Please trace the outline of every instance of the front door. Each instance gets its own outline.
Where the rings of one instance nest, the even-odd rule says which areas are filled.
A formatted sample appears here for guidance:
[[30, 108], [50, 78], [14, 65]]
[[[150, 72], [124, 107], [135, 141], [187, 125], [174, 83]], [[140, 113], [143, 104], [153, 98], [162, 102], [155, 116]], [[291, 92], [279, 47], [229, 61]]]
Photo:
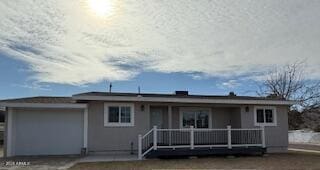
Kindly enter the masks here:
[[160, 108], [154, 108], [150, 109], [150, 123], [151, 129], [153, 126], [157, 126], [157, 128], [163, 128], [163, 110]]

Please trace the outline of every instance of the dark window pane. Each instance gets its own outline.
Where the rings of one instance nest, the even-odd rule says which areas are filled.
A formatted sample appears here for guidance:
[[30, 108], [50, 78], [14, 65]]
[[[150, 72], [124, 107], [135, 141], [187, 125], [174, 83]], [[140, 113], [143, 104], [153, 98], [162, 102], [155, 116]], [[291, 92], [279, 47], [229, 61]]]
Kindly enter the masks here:
[[184, 112], [183, 115], [183, 127], [186, 128], [191, 127], [189, 126], [194, 126], [195, 124], [195, 116], [193, 112]]
[[115, 122], [119, 122], [119, 107], [109, 107], [109, 109], [108, 122], [112, 122], [111, 123]]
[[269, 109], [266, 109], [265, 112], [265, 117], [266, 123], [273, 123], [273, 110]]
[[199, 128], [209, 128], [208, 123], [208, 117], [209, 117], [207, 112], [203, 111], [199, 111], [201, 112], [197, 112], [197, 122], [196, 127]]
[[121, 107], [121, 122], [124, 123], [130, 123], [131, 121], [131, 117], [129, 116], [131, 116], [130, 112], [130, 110], [131, 112], [130, 107]]
[[256, 116], [258, 124], [259, 123], [264, 123], [264, 112], [263, 114], [264, 110], [262, 109], [257, 109]]

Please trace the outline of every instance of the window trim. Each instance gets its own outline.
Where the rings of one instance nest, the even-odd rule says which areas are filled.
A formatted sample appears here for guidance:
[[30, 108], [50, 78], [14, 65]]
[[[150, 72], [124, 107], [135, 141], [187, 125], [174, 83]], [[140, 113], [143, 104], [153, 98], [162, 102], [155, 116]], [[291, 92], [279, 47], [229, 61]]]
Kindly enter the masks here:
[[[255, 106], [254, 109], [254, 126], [277, 126], [277, 111], [275, 106]], [[273, 118], [274, 118], [272, 123], [268, 123], [266, 122], [265, 111], [267, 109], [268, 109], [272, 110]], [[257, 110], [259, 109], [263, 109], [264, 123], [261, 123], [257, 122]]]
[[[133, 127], [134, 125], [134, 104], [132, 103], [104, 103], [104, 126], [107, 127]], [[121, 112], [119, 109], [119, 122], [109, 122], [109, 107], [118, 107], [120, 109], [122, 107], [130, 107], [130, 123], [122, 123], [121, 120]]]
[[[195, 111], [199, 110], [208, 111], [208, 117], [209, 115], [208, 119], [209, 123], [208, 121], [208, 128], [199, 128], [202, 129], [211, 129], [212, 127], [212, 110], [211, 108], [203, 107], [180, 107], [179, 110], [179, 125], [180, 129], [187, 129], [189, 128], [184, 128], [183, 125], [183, 112], [186, 111]], [[195, 126], [194, 128], [196, 128]]]

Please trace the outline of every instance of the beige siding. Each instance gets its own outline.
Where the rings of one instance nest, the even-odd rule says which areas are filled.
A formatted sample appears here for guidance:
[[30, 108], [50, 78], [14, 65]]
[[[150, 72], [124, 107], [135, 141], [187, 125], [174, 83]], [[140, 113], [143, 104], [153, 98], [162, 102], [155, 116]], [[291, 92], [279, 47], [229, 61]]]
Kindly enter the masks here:
[[[164, 115], [163, 119], [167, 128], [168, 124], [167, 109], [168, 103], [149, 103], [137, 102], [134, 104], [135, 108], [135, 127], [104, 127], [104, 102], [100, 102], [89, 102], [89, 114], [88, 145], [89, 151], [130, 151], [131, 147], [129, 143], [133, 142], [133, 147], [135, 151], [137, 148], [137, 138], [139, 134], [144, 134], [151, 129], [149, 109], [150, 106], [161, 106], [164, 110]], [[204, 107], [212, 109], [212, 128], [226, 128], [227, 125], [231, 125], [234, 128], [255, 128], [254, 123], [254, 115], [253, 110], [254, 106], [249, 105], [249, 112], [245, 112], [245, 106], [237, 105], [207, 105], [201, 104], [197, 105], [193, 104], [194, 105], [180, 103], [172, 105], [172, 128], [176, 129], [180, 127], [180, 121], [179, 108], [188, 106], [197, 107]], [[278, 126], [274, 127], [266, 127], [266, 143], [269, 151], [282, 151], [286, 149], [288, 145], [288, 129], [287, 106], [279, 106], [277, 108]], [[141, 112], [141, 105], [145, 105], [145, 110]]]
[[172, 110], [172, 127], [173, 129], [177, 129], [180, 128], [179, 117], [179, 108], [177, 107], [173, 107]]
[[235, 108], [231, 108], [230, 112], [230, 116], [231, 124], [232, 128], [241, 128], [241, 107], [237, 107]]
[[149, 110], [147, 104], [145, 107], [145, 111], [141, 112], [141, 104], [137, 103], [134, 104], [135, 112], [135, 118], [134, 127], [104, 127], [104, 102], [89, 102], [88, 122], [89, 120], [88, 127], [88, 151], [131, 151], [131, 141], [133, 144], [134, 149], [137, 149], [138, 134], [145, 134], [149, 129]]
[[8, 137], [7, 139], [8, 133], [8, 122], [7, 124], [8, 120], [8, 109], [7, 107], [5, 114], [5, 126], [4, 135], [3, 152], [3, 156], [6, 157], [7, 157], [7, 143]]
[[[93, 101], [88, 103], [88, 150], [91, 151], [101, 152], [106, 151], [131, 151], [131, 143], [133, 143], [133, 149], [137, 150], [138, 134], [144, 134], [151, 129], [150, 122], [150, 106], [162, 106], [164, 113], [163, 119], [165, 127], [168, 127], [168, 114], [167, 109], [168, 103], [148, 103], [138, 102], [134, 103], [135, 112], [134, 121], [134, 127], [104, 127], [104, 101]], [[188, 106], [197, 107], [202, 107], [211, 108], [212, 112], [212, 128], [226, 128], [227, 125], [231, 125], [234, 128], [255, 128], [254, 123], [254, 105], [249, 105], [249, 111], [245, 112], [245, 106], [235, 105], [219, 105], [197, 104], [183, 104], [185, 103], [175, 104], [171, 103], [172, 107], [172, 128], [176, 129], [180, 127], [179, 117], [180, 119], [179, 108]], [[277, 106], [277, 126], [271, 127], [266, 127], [266, 145], [269, 152], [286, 151], [288, 144], [288, 119], [287, 114], [288, 110], [288, 106]], [[54, 113], [61, 112], [61, 110], [51, 110], [50, 112]], [[13, 134], [13, 143], [17, 142], [15, 137]], [[141, 105], [144, 105], [144, 111], [141, 110]], [[12, 131], [16, 131], [15, 127], [14, 125]], [[29, 111], [22, 109], [24, 113]], [[17, 117], [13, 116], [14, 122]], [[15, 112], [21, 112], [20, 108], [20, 111], [16, 110]], [[41, 111], [45, 112], [48, 110], [43, 110]]]
[[[278, 106], [276, 107], [277, 113], [277, 126], [269, 126], [265, 127], [266, 141], [266, 145], [268, 149], [268, 151], [273, 152], [281, 152], [287, 149], [288, 145], [288, 107], [286, 106]], [[249, 112], [245, 112], [245, 107], [242, 107], [241, 112], [241, 122], [242, 128], [255, 128], [254, 123], [254, 106], [249, 106]]]
[[212, 109], [212, 127], [215, 128], [227, 128], [227, 124], [228, 126], [230, 123], [230, 113], [228, 108], [220, 107], [215, 107], [213, 108]]

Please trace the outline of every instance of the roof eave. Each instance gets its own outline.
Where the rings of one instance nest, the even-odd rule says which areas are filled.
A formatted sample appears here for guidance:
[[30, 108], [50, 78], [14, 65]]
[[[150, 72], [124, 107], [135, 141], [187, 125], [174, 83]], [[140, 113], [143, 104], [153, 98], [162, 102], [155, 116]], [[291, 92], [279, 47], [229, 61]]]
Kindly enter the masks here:
[[176, 98], [172, 97], [168, 98], [162, 97], [154, 97], [132, 96], [95, 96], [75, 95], [71, 97], [75, 100], [85, 100], [108, 101], [125, 102], [132, 101], [132, 102], [136, 101], [145, 102], [158, 102], [179, 103], [196, 103], [217, 104], [246, 104], [267, 105], [286, 105], [290, 106], [296, 104], [296, 101], [280, 100], [258, 100], [236, 99], [212, 99], [190, 98]]
[[82, 109], [87, 108], [87, 104], [71, 103], [16, 103], [2, 102], [1, 104], [0, 102], [0, 107], [18, 108], [64, 108], [69, 109], [67, 108], [74, 109]]

